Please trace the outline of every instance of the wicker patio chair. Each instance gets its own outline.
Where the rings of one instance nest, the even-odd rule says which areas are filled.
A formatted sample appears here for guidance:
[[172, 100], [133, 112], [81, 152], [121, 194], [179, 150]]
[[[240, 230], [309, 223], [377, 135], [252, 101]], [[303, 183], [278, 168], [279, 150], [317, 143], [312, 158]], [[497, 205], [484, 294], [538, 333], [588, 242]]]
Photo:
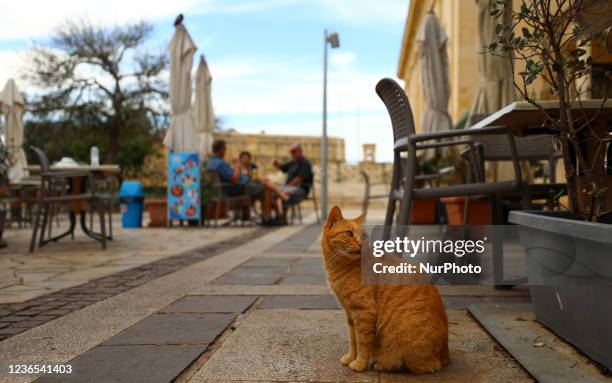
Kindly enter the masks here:
[[[390, 238], [396, 202], [400, 202], [400, 210], [397, 219], [398, 228], [395, 232], [397, 236], [404, 236], [408, 232], [413, 203], [415, 200], [458, 196], [472, 197], [487, 196], [491, 199], [491, 207], [502, 206], [497, 202], [503, 193], [517, 193], [525, 198], [525, 191], [513, 131], [507, 127], [494, 127], [416, 134], [413, 117], [409, 102], [402, 88], [394, 80], [386, 78], [378, 82], [376, 91], [388, 110], [392, 124], [394, 136], [394, 165], [384, 230], [385, 239]], [[427, 149], [457, 146], [470, 148], [465, 154], [471, 163], [478, 164], [475, 140], [484, 135], [490, 136], [494, 135], [506, 140], [514, 170], [514, 179], [510, 181], [484, 182], [480, 174], [473, 174], [468, 183], [440, 187], [422, 188], [418, 182], [418, 152]], [[495, 284], [502, 284], [503, 265], [498, 258], [504, 255], [500, 251], [501, 244], [493, 242], [494, 270], [502, 271], [494, 273]], [[503, 217], [495, 207], [492, 211], [492, 224], [501, 224]], [[405, 171], [401, 165], [403, 152], [407, 155]], [[469, 168], [475, 173], [478, 167], [473, 165]], [[472, 139], [461, 139], [468, 136]]]
[[[533, 200], [550, 200], [554, 196], [565, 194], [567, 190], [565, 183], [556, 183], [556, 165], [559, 154], [555, 147], [553, 134], [538, 134], [525, 137], [515, 137], [516, 155], [519, 161], [542, 161], [547, 163], [547, 183], [533, 183], [522, 180], [522, 189], [519, 195], [515, 192], [501, 193], [498, 203], [505, 201], [514, 202], [520, 199], [523, 209], [534, 209]], [[489, 161], [501, 162], [506, 161], [512, 161], [512, 154], [506, 139], [497, 135], [482, 135], [474, 145], [476, 162], [468, 162], [475, 167], [472, 173], [476, 174], [480, 183], [485, 181], [485, 163]], [[485, 114], [470, 117], [469, 125], [471, 126], [485, 118]]]
[[[517, 158], [513, 160], [515, 175], [515, 180], [509, 181], [488, 183], [482, 182], [476, 182], [443, 187], [435, 187], [427, 188], [419, 187], [419, 181], [424, 177], [418, 175], [419, 166], [417, 156], [418, 151], [427, 149], [460, 146], [474, 148], [474, 141], [465, 139], [455, 139], [462, 136], [497, 135], [505, 136], [508, 141], [511, 152], [516, 152], [512, 131], [504, 127], [496, 127], [474, 130], [468, 130], [446, 131], [422, 134], [416, 134], [412, 112], [407, 97], [402, 89], [394, 80], [386, 78], [379, 81], [376, 87], [376, 91], [388, 110], [392, 123], [394, 138], [394, 161], [390, 191], [385, 221], [387, 228], [384, 235], [389, 236], [396, 208], [396, 202], [400, 203], [399, 213], [397, 217], [397, 225], [404, 226], [409, 225], [413, 200], [458, 196], [494, 195], [499, 192], [516, 191], [521, 191], [521, 171]], [[454, 139], [452, 140], [426, 143], [440, 139]], [[475, 149], [469, 152], [469, 157], [474, 157]], [[402, 158], [402, 153], [406, 153], [407, 159]], [[406, 166], [401, 166], [404, 161]]]

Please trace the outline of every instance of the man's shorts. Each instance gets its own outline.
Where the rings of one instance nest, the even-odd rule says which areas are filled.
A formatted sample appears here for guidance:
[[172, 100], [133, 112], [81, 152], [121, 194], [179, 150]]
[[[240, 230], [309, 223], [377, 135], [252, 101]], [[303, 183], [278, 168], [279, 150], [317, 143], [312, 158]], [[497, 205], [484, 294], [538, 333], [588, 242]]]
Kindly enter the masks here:
[[289, 200], [282, 203], [289, 205], [296, 204], [300, 202], [305, 199], [307, 195], [305, 190], [301, 186], [286, 185], [282, 185], [279, 189], [289, 195]]

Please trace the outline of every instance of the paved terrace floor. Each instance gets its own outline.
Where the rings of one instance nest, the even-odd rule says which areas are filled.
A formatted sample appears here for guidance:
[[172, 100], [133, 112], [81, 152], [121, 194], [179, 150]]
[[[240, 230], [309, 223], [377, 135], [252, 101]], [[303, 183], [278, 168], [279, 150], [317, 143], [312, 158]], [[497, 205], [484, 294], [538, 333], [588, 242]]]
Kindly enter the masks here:
[[[0, 382], [345, 382], [532, 382], [532, 377], [467, 313], [466, 306], [476, 303], [525, 303], [529, 301], [527, 290], [497, 291], [489, 287], [440, 286], [449, 319], [451, 363], [440, 373], [420, 377], [407, 373], [354, 373], [338, 362], [347, 345], [343, 314], [325, 283], [318, 241], [320, 226], [311, 224], [264, 231], [257, 229], [208, 229], [141, 230], [133, 232], [130, 243], [142, 235], [149, 249], [167, 241], [185, 242], [185, 254], [200, 254], [181, 267], [126, 290], [85, 305], [6, 339], [0, 342]], [[71, 364], [74, 373], [68, 375], [9, 375], [9, 364]], [[211, 240], [221, 241], [225, 235], [234, 237], [234, 245], [214, 248]], [[584, 358], [569, 350], [571, 357], [584, 364]], [[169, 254], [174, 247], [167, 244], [165, 259], [173, 259]], [[92, 256], [100, 256], [93, 243], [89, 248]], [[370, 221], [380, 220], [380, 214], [370, 214]], [[132, 242], [133, 251], [143, 251]]]

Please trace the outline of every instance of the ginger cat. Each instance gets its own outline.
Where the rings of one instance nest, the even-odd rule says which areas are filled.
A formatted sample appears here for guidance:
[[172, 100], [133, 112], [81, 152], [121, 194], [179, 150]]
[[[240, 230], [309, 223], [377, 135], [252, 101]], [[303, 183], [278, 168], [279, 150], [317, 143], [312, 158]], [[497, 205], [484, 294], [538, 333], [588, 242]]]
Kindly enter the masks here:
[[354, 371], [363, 371], [367, 369], [371, 357], [374, 369], [378, 371], [396, 370], [406, 368], [416, 374], [430, 373], [439, 370], [449, 362], [448, 337], [448, 323], [443, 304], [436, 287], [431, 285], [364, 285], [361, 279], [361, 263], [362, 229], [365, 213], [356, 219], [350, 220], [344, 219], [339, 208], [334, 206], [324, 227], [321, 243], [329, 286], [337, 297], [346, 314], [349, 336], [349, 351], [341, 359], [341, 363], [347, 365]]

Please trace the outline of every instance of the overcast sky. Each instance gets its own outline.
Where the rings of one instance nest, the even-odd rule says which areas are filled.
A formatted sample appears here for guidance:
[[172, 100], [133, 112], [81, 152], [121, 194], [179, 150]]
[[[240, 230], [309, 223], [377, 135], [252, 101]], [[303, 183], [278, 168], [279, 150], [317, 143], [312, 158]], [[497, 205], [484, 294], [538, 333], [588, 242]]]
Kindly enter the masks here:
[[348, 161], [361, 160], [361, 144], [377, 143], [379, 160], [392, 161], [392, 136], [390, 123], [384, 107], [374, 92], [375, 83], [382, 77], [395, 77], [404, 25], [410, 0], [150, 0], [146, 1], [126, 0], [19, 0], [0, 7], [0, 87], [11, 77], [16, 78], [21, 90], [28, 93], [27, 85], [18, 79], [25, 55], [33, 41], [43, 41], [55, 27], [67, 19], [84, 19], [104, 26], [146, 19], [154, 24], [155, 31], [147, 46], [151, 49], [165, 49], [173, 31], [172, 22], [178, 13], [185, 13], [184, 23], [198, 47], [197, 55], [205, 53], [213, 78], [213, 102], [216, 114], [224, 118], [227, 128], [253, 133], [264, 131], [271, 134], [320, 135], [321, 128], [322, 92], [322, 44], [324, 28], [338, 31], [342, 47], [331, 52], [330, 63], [328, 103], [330, 135], [345, 138]]

